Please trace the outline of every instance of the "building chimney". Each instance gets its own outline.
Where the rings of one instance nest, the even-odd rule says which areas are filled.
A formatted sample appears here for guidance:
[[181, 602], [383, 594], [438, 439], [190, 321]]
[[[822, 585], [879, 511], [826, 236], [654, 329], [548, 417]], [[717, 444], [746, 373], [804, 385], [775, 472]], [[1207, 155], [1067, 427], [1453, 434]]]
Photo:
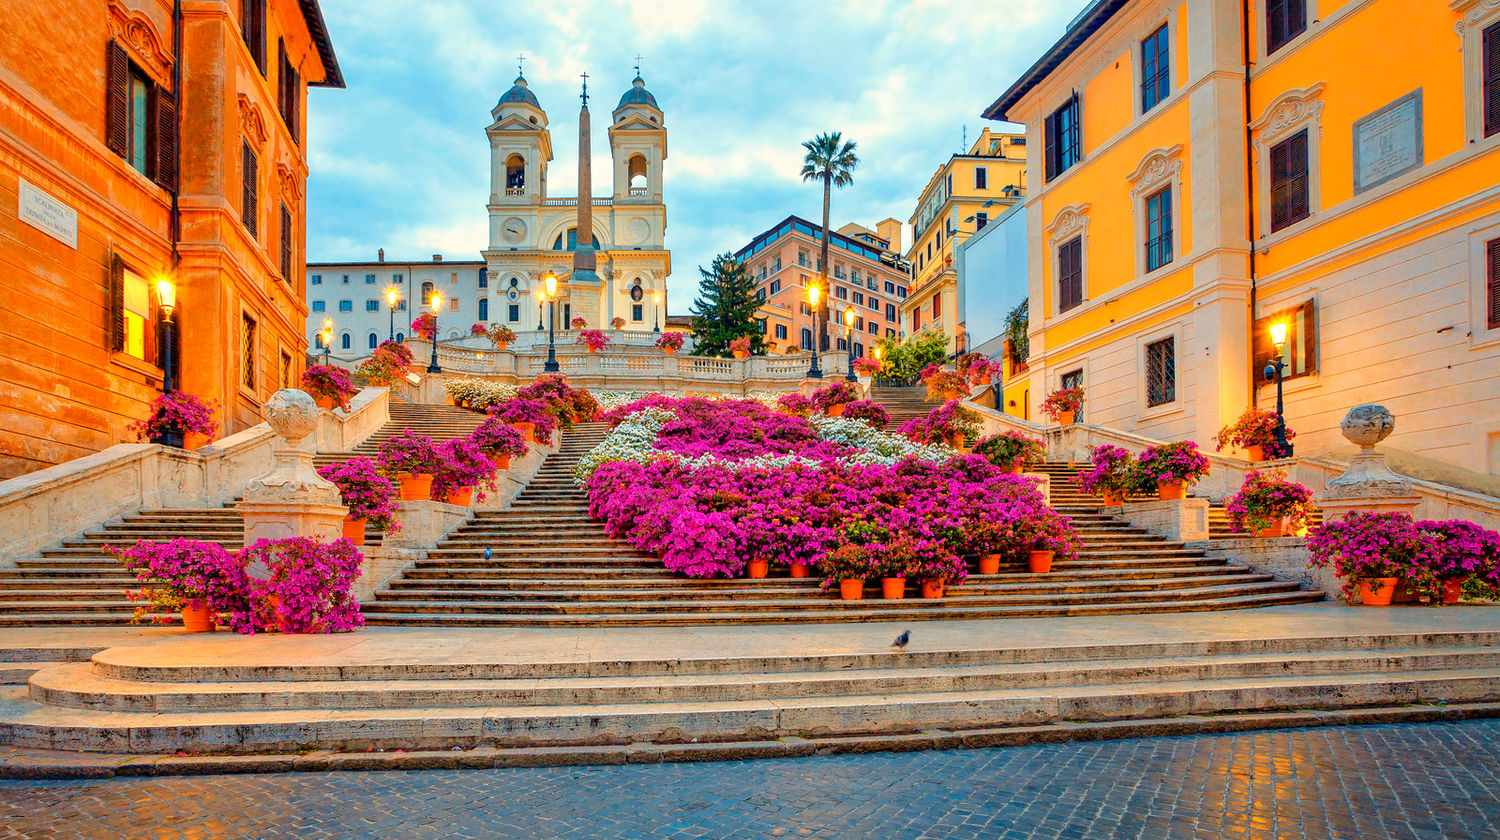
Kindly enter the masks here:
[[440, 263], [444, 260], [442, 254], [433, 254], [432, 259], [433, 263]]
[[385, 253], [383, 247], [378, 250], [378, 262], [383, 263], [385, 262]]
[[877, 223], [876, 228], [879, 237], [889, 242], [888, 250], [897, 254], [902, 254], [902, 223], [893, 218], [888, 218]]

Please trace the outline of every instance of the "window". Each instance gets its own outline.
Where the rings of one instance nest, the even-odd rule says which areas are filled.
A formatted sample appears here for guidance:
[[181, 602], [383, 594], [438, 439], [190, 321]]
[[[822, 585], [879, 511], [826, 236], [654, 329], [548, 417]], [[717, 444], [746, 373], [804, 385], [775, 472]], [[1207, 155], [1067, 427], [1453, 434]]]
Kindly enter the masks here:
[[1485, 245], [1487, 325], [1487, 329], [1500, 329], [1500, 239], [1489, 240]]
[[292, 381], [293, 371], [291, 355], [284, 351], [279, 354], [278, 383], [278, 388], [288, 388], [292, 387]]
[[347, 273], [342, 276], [342, 285], [348, 285], [350, 281], [350, 277]]
[[813, 337], [811, 329], [807, 328], [803, 328], [801, 331], [801, 347], [805, 350], [813, 350]]
[[278, 52], [279, 56], [278, 79], [278, 107], [284, 123], [294, 143], [299, 142], [299, 108], [301, 91], [300, 78], [288, 57], [284, 41], [280, 41]]
[[784, 324], [777, 324], [775, 327], [775, 337], [779, 340], [785, 340], [787, 337], [787, 326]]
[[836, 344], [836, 349], [842, 351], [847, 350], [847, 344], [844, 338], [838, 338]]
[[313, 312], [322, 312], [326, 311], [326, 303], [322, 300], [314, 300], [311, 308]]
[[976, 231], [982, 230], [987, 225], [989, 220], [987, 212], [977, 212], [975, 215], [975, 227]]
[[641, 322], [643, 319], [643, 304], [632, 304], [632, 313], [631, 317], [634, 322]]
[[393, 274], [393, 282], [397, 284], [401, 284], [404, 278], [402, 274]]
[[765, 335], [768, 331], [768, 323], [767, 319], [761, 318], [757, 318], [756, 321], [757, 327], [761, 335]]
[[352, 348], [352, 338], [350, 333], [344, 332], [341, 336], [341, 349], [347, 350]]
[[1175, 402], [1175, 337], [1168, 337], [1146, 345], [1146, 403], [1148, 408]]
[[866, 288], [871, 291], [877, 291], [879, 285], [876, 277], [872, 275], [868, 275], [866, 279]]
[[286, 204], [282, 203], [280, 207], [280, 268], [283, 278], [289, 279], [291, 274], [293, 240], [294, 232], [292, 228], [292, 219], [290, 211]]
[[1264, 367], [1276, 357], [1276, 352], [1270, 338], [1270, 327], [1272, 323], [1283, 322], [1288, 325], [1287, 336], [1280, 355], [1283, 365], [1283, 379], [1290, 379], [1316, 372], [1316, 322], [1314, 301], [1309, 300], [1296, 306], [1276, 312], [1255, 321], [1253, 338], [1255, 353], [1254, 373], [1257, 381], [1264, 382], [1262, 378]]
[[240, 355], [242, 362], [242, 376], [241, 383], [243, 387], [252, 391], [255, 387], [256, 375], [256, 336], [257, 322], [248, 314], [242, 313], [242, 323]]
[[1147, 239], [1145, 245], [1146, 271], [1151, 272], [1173, 261], [1171, 187], [1166, 187], [1146, 199], [1146, 231]]
[[908, 294], [907, 290], [905, 286], [897, 286], [896, 293], [898, 297], [904, 299]]
[[781, 281], [779, 278], [772, 281], [769, 288], [771, 294], [777, 294], [781, 289]]
[[848, 300], [848, 288], [839, 285], [835, 290], [837, 298], [844, 300]]
[[887, 320], [894, 322], [897, 317], [895, 304], [890, 303], [885, 304], [885, 316]]
[[1068, 101], [1044, 119], [1043, 129], [1045, 148], [1044, 158], [1046, 180], [1051, 181], [1079, 162], [1081, 158], [1081, 135], [1079, 99], [1076, 92]]
[[983, 166], [974, 168], [974, 183], [975, 189], [980, 190], [987, 189], [987, 169]]
[[365, 284], [370, 285], [374, 285], [376, 281], [376, 274], [365, 274]]
[[459, 302], [457, 298], [450, 298], [449, 303], [450, 312], [457, 312], [459, 309]]
[[855, 291], [852, 296], [854, 304], [859, 305], [863, 305], [864, 301], [864, 297], [863, 292]]
[[323, 281], [322, 279], [322, 275], [318, 274], [312, 275], [311, 284], [314, 285], [321, 285]]
[[1271, 147], [1270, 155], [1271, 213], [1271, 231], [1277, 231], [1310, 217], [1308, 157], [1308, 133], [1306, 128]]
[[1063, 374], [1060, 379], [1060, 389], [1077, 389], [1083, 387], [1083, 369], [1078, 369]]
[[488, 308], [489, 310], [489, 300], [486, 298], [479, 299], [477, 308], [478, 314], [477, 320], [481, 322], [487, 322], [489, 319]]
[[396, 309], [398, 311], [407, 311], [407, 303], [404, 299], [397, 302]]
[[127, 269], [123, 269], [121, 285], [122, 298], [123, 336], [123, 346], [118, 349], [137, 359], [147, 360], [146, 333], [146, 326], [150, 319], [150, 290], [144, 278]]
[[139, 172], [170, 191], [175, 188], [176, 160], [176, 128], [175, 101], [170, 93], [156, 86], [145, 72], [131, 62], [125, 48], [110, 40], [107, 51], [105, 144]]
[[509, 304], [508, 307], [507, 317], [508, 321], [513, 323], [519, 321], [519, 310], [520, 308], [518, 304]]
[[456, 284], [458, 281], [458, 276], [457, 272], [451, 272], [450, 275], [450, 284]]
[[352, 300], [341, 300], [339, 303], [339, 307], [338, 311], [343, 312], [352, 312]]
[[321, 331], [319, 331], [314, 334], [314, 346], [318, 349], [323, 349], [324, 345], [323, 336]]
[[259, 70], [264, 76], [266, 69], [266, 0], [241, 0], [240, 26], [242, 38]]
[[419, 303], [420, 306], [425, 307], [429, 305], [434, 289], [434, 284], [430, 281], [424, 281], [421, 286], [421, 293]]
[[488, 280], [487, 267], [479, 268], [478, 279], [478, 288], [488, 288]]
[[1058, 282], [1059, 286], [1058, 305], [1059, 313], [1068, 311], [1082, 304], [1082, 237], [1078, 237], [1062, 244], [1058, 249]]
[[1170, 94], [1170, 77], [1168, 27], [1164, 24], [1141, 42], [1141, 113], [1147, 113]]
[[931, 310], [932, 308], [932, 316], [934, 320], [941, 316], [941, 295], [934, 295], [932, 299]]
[[1500, 21], [1483, 30], [1481, 38], [1481, 58], [1482, 88], [1481, 107], [1483, 111], [1483, 136], [1487, 137], [1500, 133]]
[[257, 235], [258, 169], [258, 159], [248, 140], [243, 140], [242, 145], [242, 178], [241, 215], [243, 224], [253, 237]]
[[1273, 54], [1298, 35], [1305, 31], [1307, 23], [1306, 0], [1266, 0], [1265, 10], [1266, 56]]
[[378, 312], [380, 307], [378, 299], [368, 299], [366, 302], [365, 311], [370, 312]]
[[884, 284], [884, 289], [886, 294], [894, 295], [896, 292], [896, 287], [894, 283], [890, 281], [886, 281]]
[[765, 287], [761, 287], [756, 289], [756, 295], [757, 299], [761, 300], [765, 300], [767, 296]]
[[367, 337], [367, 341], [368, 349], [372, 350], [377, 348], [379, 343], [378, 336], [376, 332], [370, 332]]
[[875, 312], [879, 312], [881, 308], [880, 300], [872, 296], [868, 298], [868, 308]]

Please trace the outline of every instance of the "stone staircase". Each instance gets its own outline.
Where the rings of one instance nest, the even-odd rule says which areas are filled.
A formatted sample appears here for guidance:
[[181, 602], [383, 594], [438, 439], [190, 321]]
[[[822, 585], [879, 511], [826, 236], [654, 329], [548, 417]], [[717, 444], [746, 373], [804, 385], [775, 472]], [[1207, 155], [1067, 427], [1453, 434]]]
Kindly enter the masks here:
[[916, 417], [925, 415], [938, 404], [925, 402], [926, 388], [919, 387], [872, 387], [870, 398], [884, 407], [890, 418], [888, 429], [894, 430], [907, 420]]
[[393, 400], [389, 404], [390, 420], [349, 452], [320, 453], [314, 461], [318, 467], [354, 456], [376, 457], [383, 443], [410, 428], [439, 442], [467, 436], [487, 417], [484, 413], [447, 405], [423, 405]]

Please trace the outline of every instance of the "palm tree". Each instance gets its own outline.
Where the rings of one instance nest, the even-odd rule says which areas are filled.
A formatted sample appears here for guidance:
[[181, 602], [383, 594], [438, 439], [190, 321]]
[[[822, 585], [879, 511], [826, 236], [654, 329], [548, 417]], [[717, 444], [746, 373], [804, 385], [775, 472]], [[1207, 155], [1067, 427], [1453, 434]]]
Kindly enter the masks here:
[[[822, 133], [802, 144], [806, 152], [801, 173], [804, 181], [821, 180], [823, 184], [822, 240], [820, 250], [820, 272], [823, 279], [822, 329], [826, 330], [828, 321], [827, 312], [831, 295], [827, 277], [829, 269], [830, 210], [831, 189], [835, 186], [842, 188], [852, 183], [852, 174], [859, 161], [855, 151], [855, 141], [844, 141], [840, 132], [836, 132]], [[826, 335], [820, 335], [815, 338], [814, 353], [819, 350]]]

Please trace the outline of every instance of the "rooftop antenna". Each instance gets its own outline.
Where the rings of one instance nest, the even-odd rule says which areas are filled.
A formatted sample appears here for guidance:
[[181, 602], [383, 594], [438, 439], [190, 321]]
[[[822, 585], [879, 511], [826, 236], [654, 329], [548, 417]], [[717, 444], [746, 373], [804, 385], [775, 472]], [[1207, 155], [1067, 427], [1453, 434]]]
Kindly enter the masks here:
[[523, 70], [523, 66], [525, 58], [524, 52], [517, 55], [518, 69], [518, 75], [524, 75]]
[[586, 71], [580, 75], [583, 81], [581, 98], [584, 106], [586, 107], [588, 102], [587, 83], [588, 75]]
[[963, 123], [962, 129], [960, 155], [966, 152], [968, 148], [967, 139], [967, 125]]

